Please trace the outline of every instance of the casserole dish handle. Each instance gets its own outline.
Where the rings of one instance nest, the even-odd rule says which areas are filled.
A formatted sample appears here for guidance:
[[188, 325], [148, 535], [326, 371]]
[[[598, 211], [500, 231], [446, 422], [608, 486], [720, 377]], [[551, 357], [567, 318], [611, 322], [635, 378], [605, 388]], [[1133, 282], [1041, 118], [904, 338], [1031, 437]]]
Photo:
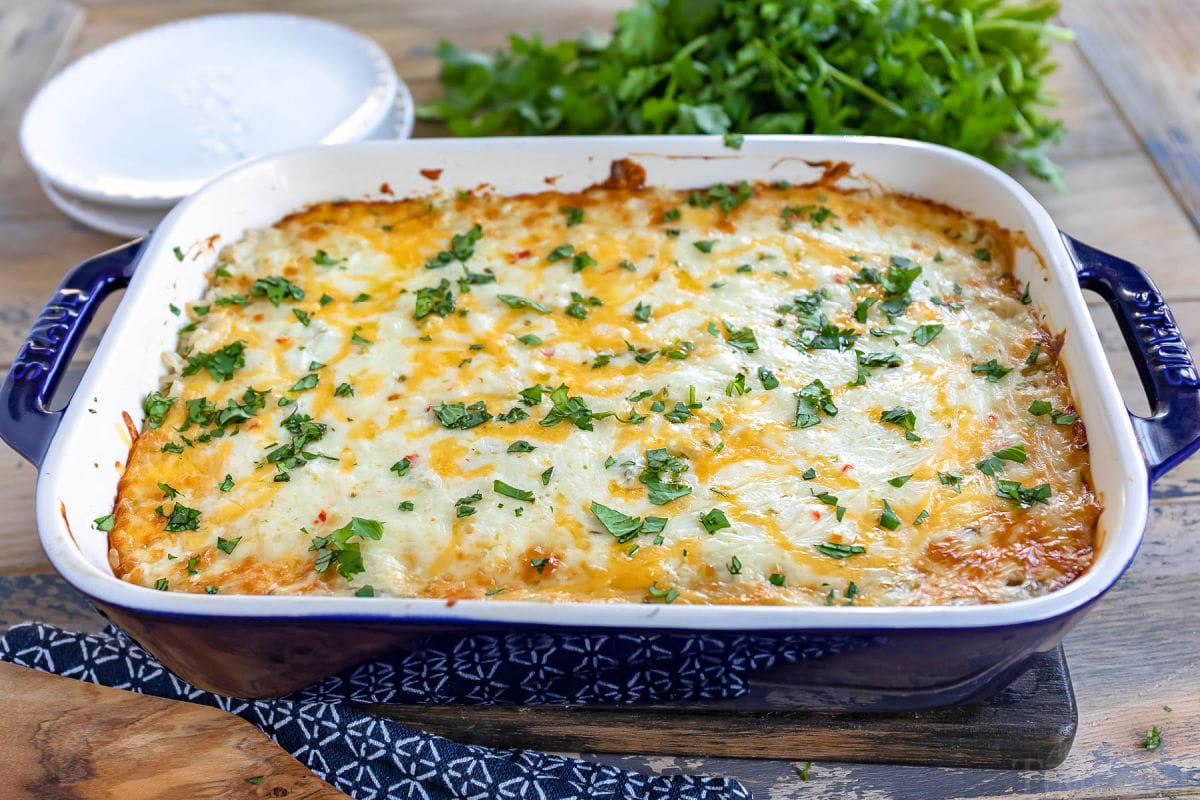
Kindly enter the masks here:
[[1105, 299], [1113, 311], [1129, 348], [1151, 407], [1151, 416], [1130, 415], [1134, 430], [1143, 450], [1152, 482], [1183, 461], [1200, 447], [1200, 378], [1183, 336], [1157, 287], [1145, 272], [1130, 262], [1089, 246], [1064, 234], [1063, 239], [1075, 258], [1080, 287], [1095, 292]]
[[65, 372], [95, 313], [108, 294], [128, 286], [143, 240], [137, 239], [79, 263], [66, 274], [53, 296], [37, 317], [0, 388], [0, 437], [22, 456], [36, 465], [40, 464], [57, 429], [65, 409], [51, 410], [49, 404]]

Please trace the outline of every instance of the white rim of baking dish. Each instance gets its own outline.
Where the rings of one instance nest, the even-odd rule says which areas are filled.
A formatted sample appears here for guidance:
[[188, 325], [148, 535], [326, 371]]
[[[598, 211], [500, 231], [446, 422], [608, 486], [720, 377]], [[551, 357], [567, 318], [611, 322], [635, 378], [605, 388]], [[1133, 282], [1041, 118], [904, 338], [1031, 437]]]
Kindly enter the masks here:
[[[218, 618], [234, 617], [391, 622], [687, 630], [839, 630], [962, 629], [1023, 625], [1052, 619], [1079, 610], [1108, 590], [1130, 563], [1141, 541], [1148, 514], [1149, 492], [1148, 471], [1122, 399], [1075, 277], [1076, 267], [1048, 213], [1018, 182], [998, 169], [963, 153], [931, 144], [890, 138], [819, 136], [747, 136], [745, 146], [789, 144], [799, 149], [886, 150], [897, 159], [922, 154], [956, 162], [1014, 197], [1033, 224], [1025, 232], [1042, 256], [1044, 266], [1062, 285], [1069, 346], [1082, 347], [1097, 392], [1081, 398], [1075, 374], [1070, 375], [1090, 438], [1105, 424], [1121, 473], [1118, 498], [1111, 489], [1102, 499], [1113, 514], [1101, 519], [1099, 555], [1090, 570], [1067, 586], [1043, 596], [993, 605], [861, 607], [654, 604], [400, 598], [395, 597], [218, 595], [162, 592], [124, 582], [87, 560], [64, 521], [56, 466], [70, 455], [70, 442], [84, 430], [84, 402], [72, 403], [42, 465], [37, 488], [37, 519], [43, 546], [55, 568], [77, 588], [101, 602], [152, 614]], [[525, 148], [575, 147], [604, 163], [619, 157], [735, 158], [739, 155], [721, 147], [720, 137], [601, 137], [586, 139], [489, 140], [425, 140], [359, 143], [336, 148], [350, 156], [402, 149], [407, 157], [433, 158], [484, 149], [500, 160], [504, 148], [517, 158]], [[175, 259], [170, 232], [204, 196], [248, 171], [330, 155], [331, 148], [309, 147], [251, 160], [228, 171], [176, 207], [141, 252], [142, 264]], [[139, 268], [75, 396], [86, 398], [99, 389], [105, 361], [120, 357], [115, 344], [128, 327], [137, 324], [138, 300], [150, 290], [151, 270]]]

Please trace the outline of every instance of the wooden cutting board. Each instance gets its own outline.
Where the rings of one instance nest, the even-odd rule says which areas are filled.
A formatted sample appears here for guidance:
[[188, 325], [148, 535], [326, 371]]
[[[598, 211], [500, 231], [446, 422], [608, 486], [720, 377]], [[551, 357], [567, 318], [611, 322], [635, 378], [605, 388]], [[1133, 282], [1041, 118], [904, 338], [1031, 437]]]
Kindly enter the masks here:
[[0, 751], [4, 756], [3, 796], [12, 800], [52, 798], [59, 800], [197, 800], [235, 798], [287, 798], [291, 800], [349, 800], [346, 796], [319, 779], [247, 721], [217, 709], [98, 686], [0, 662], [0, 697], [6, 698], [4, 720], [0, 728]]

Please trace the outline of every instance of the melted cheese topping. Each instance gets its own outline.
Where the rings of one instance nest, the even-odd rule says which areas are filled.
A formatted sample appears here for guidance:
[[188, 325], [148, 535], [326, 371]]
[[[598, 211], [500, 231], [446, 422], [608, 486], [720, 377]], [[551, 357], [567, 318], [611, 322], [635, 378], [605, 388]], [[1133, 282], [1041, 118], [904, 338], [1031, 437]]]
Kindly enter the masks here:
[[460, 194], [382, 203], [327, 203], [300, 212], [227, 248], [167, 363], [170, 370], [121, 483], [110, 538], [115, 574], [140, 585], [190, 592], [365, 594], [449, 598], [756, 604], [940, 604], [1008, 601], [1049, 592], [1080, 576], [1092, 561], [1098, 505], [1090, 489], [1086, 441], [1050, 338], [1010, 277], [1014, 246], [1008, 232], [955, 211], [898, 195], [757, 185], [697, 193], [618, 187], [514, 197]]

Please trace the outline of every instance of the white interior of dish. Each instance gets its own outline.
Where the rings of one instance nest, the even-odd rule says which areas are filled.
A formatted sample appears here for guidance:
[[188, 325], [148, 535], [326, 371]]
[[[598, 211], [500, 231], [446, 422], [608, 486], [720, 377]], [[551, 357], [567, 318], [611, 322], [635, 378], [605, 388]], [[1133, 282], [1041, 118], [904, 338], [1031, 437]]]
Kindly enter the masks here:
[[[1072, 263], [1048, 214], [1017, 182], [987, 164], [949, 149], [908, 141], [845, 137], [748, 137], [740, 152], [725, 148], [718, 137], [613, 137], [609, 138], [438, 140], [372, 143], [308, 149], [262, 158], [231, 170], [176, 207], [145, 247], [138, 270], [70, 405], [41, 470], [37, 493], [37, 516], [42, 543], [55, 567], [83, 592], [110, 603], [162, 612], [211, 616], [302, 616], [514, 622], [554, 625], [706, 629], [971, 627], [1026, 622], [1056, 616], [1089, 601], [1113, 584], [1138, 549], [1147, 515], [1148, 472], [1079, 288]], [[378, 198], [385, 182], [396, 197], [481, 186], [503, 193], [537, 192], [548, 186], [574, 191], [607, 178], [611, 161], [629, 157], [646, 168], [648, 184], [685, 188], [741, 179], [807, 181], [821, 174], [809, 161], [846, 161], [884, 187], [940, 201], [1024, 232], [1034, 250], [1019, 253], [1017, 279], [1032, 282], [1032, 294], [1051, 332], [1067, 331], [1062, 355], [1090, 443], [1093, 479], [1105, 509], [1100, 522], [1102, 545], [1091, 571], [1067, 587], [1044, 597], [995, 606], [870, 608], [576, 604], [384, 598], [202, 595], [151, 591], [116, 579], [108, 566], [106, 534], [95, 530], [92, 520], [109, 512], [131, 441], [121, 414], [126, 411], [140, 427], [142, 397], [157, 386], [164, 371], [159, 354], [175, 348], [179, 319], [167, 310], [199, 298], [220, 247], [237, 240], [247, 228], [267, 225], [309, 203], [332, 199]], [[442, 170], [436, 181], [422, 175], [421, 170]], [[178, 245], [186, 254], [181, 263], [172, 252]]]

